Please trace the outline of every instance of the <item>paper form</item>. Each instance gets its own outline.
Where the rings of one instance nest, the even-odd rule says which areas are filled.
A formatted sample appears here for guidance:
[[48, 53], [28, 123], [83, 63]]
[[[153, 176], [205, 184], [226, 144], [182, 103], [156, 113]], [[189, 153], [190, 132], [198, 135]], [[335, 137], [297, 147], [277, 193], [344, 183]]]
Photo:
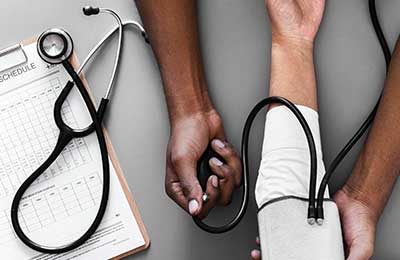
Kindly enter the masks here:
[[[110, 194], [106, 214], [98, 230], [86, 244], [75, 250], [61, 255], [48, 255], [39, 253], [25, 246], [16, 236], [11, 226], [10, 211], [13, 196], [21, 183], [47, 158], [55, 145], [59, 131], [54, 121], [53, 110], [55, 100], [69, 78], [63, 66], [51, 66], [42, 61], [36, 50], [36, 42], [23, 47], [28, 59], [26, 64], [1, 72], [0, 79], [0, 258], [30, 260], [65, 259], [108, 259], [139, 247], [145, 243], [110, 160]], [[96, 134], [84, 138], [74, 139], [64, 150], [57, 160], [31, 187], [24, 195], [19, 211], [20, 223], [25, 232], [33, 241], [53, 246], [73, 241], [86, 231], [98, 210], [102, 188], [102, 167]], [[78, 93], [73, 91], [62, 108], [63, 117], [71, 127], [82, 128], [88, 125], [91, 121], [86, 109]]]

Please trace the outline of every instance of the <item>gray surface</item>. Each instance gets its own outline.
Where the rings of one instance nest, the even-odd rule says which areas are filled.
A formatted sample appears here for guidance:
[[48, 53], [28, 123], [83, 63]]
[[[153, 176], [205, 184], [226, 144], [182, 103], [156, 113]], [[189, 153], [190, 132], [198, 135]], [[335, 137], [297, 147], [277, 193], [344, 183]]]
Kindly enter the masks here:
[[[106, 123], [119, 158], [153, 243], [151, 249], [128, 259], [247, 259], [257, 231], [254, 202], [250, 207], [248, 213], [239, 227], [229, 234], [216, 236], [206, 234], [196, 228], [188, 217], [165, 196], [163, 185], [165, 149], [168, 140], [169, 128], [165, 104], [157, 68], [151, 52], [133, 32], [127, 32], [124, 54], [118, 84]], [[327, 2], [326, 14], [316, 46], [316, 60], [318, 77], [322, 135], [326, 162], [330, 162], [334, 155], [356, 129], [370, 110], [376, 100], [384, 78], [384, 62], [368, 18], [367, 0], [336, 0]], [[226, 131], [232, 142], [239, 148], [242, 125], [253, 103], [266, 96], [268, 79], [270, 36], [263, 0], [201, 0], [199, 5], [202, 45], [211, 94], [224, 119]], [[64, 1], [44, 0], [34, 2], [25, 0], [2, 0], [0, 22], [2, 30], [0, 44], [4, 47], [39, 33], [49, 27], [63, 27], [71, 33], [75, 41], [78, 56], [82, 59], [93, 45], [111, 26], [112, 19], [106, 17], [83, 17], [80, 8], [88, 3], [111, 7], [120, 12], [124, 19], [137, 17], [132, 0], [76, 1]], [[398, 244], [400, 237], [400, 226], [397, 221], [400, 215], [400, 192], [398, 187], [389, 204], [379, 229], [375, 259], [400, 259]], [[93, 64], [87, 73], [90, 84], [96, 96], [100, 98], [111, 70], [114, 49], [107, 49]], [[386, 15], [383, 24], [392, 47], [400, 29], [400, 1], [387, 0], [379, 2], [380, 12]], [[258, 164], [262, 138], [262, 121], [261, 116], [254, 131], [251, 151], [253, 184]], [[334, 180], [333, 190], [342, 183], [351, 170], [356, 154], [356, 148], [338, 170]], [[224, 214], [217, 212], [213, 218], [222, 218]]]

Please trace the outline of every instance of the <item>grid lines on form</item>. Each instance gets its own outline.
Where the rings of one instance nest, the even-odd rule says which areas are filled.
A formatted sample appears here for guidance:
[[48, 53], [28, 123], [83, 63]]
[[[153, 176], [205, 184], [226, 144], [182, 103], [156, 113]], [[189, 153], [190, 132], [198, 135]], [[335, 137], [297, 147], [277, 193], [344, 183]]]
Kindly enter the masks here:
[[[49, 225], [54, 224], [76, 214], [84, 212], [98, 205], [102, 194], [102, 183], [97, 173], [92, 173], [87, 176], [75, 180], [60, 187], [54, 188], [43, 192], [30, 198], [26, 198], [21, 202], [18, 215], [21, 227], [27, 233], [37, 231]], [[5, 243], [16, 236], [12, 228], [9, 210], [0, 211], [0, 244]]]
[[[0, 97], [0, 197], [6, 196], [12, 194], [19, 186], [48, 156], [54, 147], [58, 137], [59, 131], [55, 123], [53, 116], [53, 110], [55, 101], [62, 89], [60, 82], [58, 78], [42, 80], [39, 85], [16, 93], [11, 92]], [[77, 167], [93, 159], [83, 138], [78, 138], [71, 141], [58, 158], [35, 182], [38, 183]], [[72, 127], [77, 127], [77, 123], [67, 100], [62, 107], [62, 114], [65, 121]]]

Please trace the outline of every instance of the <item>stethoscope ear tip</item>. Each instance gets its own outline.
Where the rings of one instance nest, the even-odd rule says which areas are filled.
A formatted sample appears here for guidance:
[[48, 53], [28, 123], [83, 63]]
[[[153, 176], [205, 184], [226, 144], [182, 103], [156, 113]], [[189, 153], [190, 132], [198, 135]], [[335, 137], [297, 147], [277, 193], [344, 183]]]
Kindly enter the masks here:
[[86, 6], [82, 8], [83, 12], [86, 16], [96, 15], [100, 13], [100, 8], [96, 7], [88, 6]]

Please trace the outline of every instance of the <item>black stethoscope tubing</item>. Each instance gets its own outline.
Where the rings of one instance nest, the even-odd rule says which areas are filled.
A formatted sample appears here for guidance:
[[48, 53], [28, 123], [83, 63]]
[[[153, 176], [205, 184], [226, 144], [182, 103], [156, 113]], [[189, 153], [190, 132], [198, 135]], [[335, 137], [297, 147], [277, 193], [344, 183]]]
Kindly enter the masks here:
[[[96, 111], [89, 94], [82, 81], [68, 60], [64, 60], [62, 64], [72, 78], [72, 81], [69, 80], [56, 100], [54, 108], [54, 116], [56, 124], [60, 131], [58, 139], [53, 151], [47, 159], [37, 170], [24, 181], [16, 193], [13, 200], [11, 210], [11, 218], [13, 227], [16, 234], [26, 245], [35, 250], [45, 253], [63, 253], [74, 249], [80, 246], [88, 240], [95, 232], [100, 224], [106, 210], [108, 200], [110, 180], [110, 171], [107, 147], [104, 134], [101, 123], [109, 100], [102, 98], [98, 111]], [[88, 136], [95, 131], [98, 141], [101, 155], [103, 174], [103, 186], [101, 199], [98, 211], [91, 225], [83, 235], [71, 243], [60, 247], [49, 247], [36, 243], [27, 237], [21, 228], [18, 217], [18, 208], [25, 192], [32, 184], [58, 157], [64, 148], [72, 139]], [[74, 85], [75, 84], [79, 91], [89, 112], [93, 124], [82, 130], [73, 129], [66, 124], [62, 117], [61, 109]]]
[[[21, 185], [17, 191], [13, 199], [11, 209], [11, 219], [12, 225], [16, 234], [24, 244], [31, 248], [40, 252], [52, 254], [64, 253], [79, 247], [85, 243], [95, 233], [101, 222], [105, 213], [108, 201], [110, 185], [110, 168], [107, 147], [104, 132], [101, 124], [109, 101], [109, 97], [114, 81], [116, 71], [119, 63], [121, 44], [122, 46], [122, 30], [124, 25], [133, 25], [139, 29], [147, 42], [147, 36], [141, 25], [134, 21], [123, 23], [118, 15], [110, 9], [104, 8], [94, 8], [89, 6], [82, 9], [84, 14], [88, 16], [98, 14], [102, 12], [112, 14], [118, 23], [118, 26], [109, 33], [95, 46], [79, 69], [75, 71], [69, 60], [72, 54], [73, 48], [73, 43], [72, 39], [68, 33], [59, 29], [52, 29], [44, 33], [39, 37], [38, 44], [38, 48], [39, 54], [43, 60], [53, 64], [62, 64], [72, 79], [68, 81], [55, 101], [54, 110], [54, 120], [60, 132], [55, 147], [49, 156], [36, 171], [29, 176]], [[18, 215], [18, 208], [25, 192], [40, 175], [56, 160], [63, 150], [72, 139], [77, 138], [85, 137], [93, 133], [95, 131], [98, 140], [102, 163], [103, 177], [103, 188], [99, 207], [95, 217], [92, 223], [86, 231], [79, 238], [72, 242], [61, 246], [53, 247], [41, 245], [33, 241], [26, 236], [20, 225]], [[117, 29], [119, 32], [119, 43], [113, 71], [106, 94], [101, 100], [100, 104], [97, 111], [83, 82], [78, 74], [83, 68], [88, 61], [112, 35]], [[78, 88], [90, 115], [92, 122], [89, 126], [83, 129], [73, 129], [65, 123], [62, 117], [62, 107], [74, 85]], [[55, 35], [63, 42], [63, 47], [58, 54], [54, 55], [47, 53], [44, 47], [44, 39], [50, 35]]]

